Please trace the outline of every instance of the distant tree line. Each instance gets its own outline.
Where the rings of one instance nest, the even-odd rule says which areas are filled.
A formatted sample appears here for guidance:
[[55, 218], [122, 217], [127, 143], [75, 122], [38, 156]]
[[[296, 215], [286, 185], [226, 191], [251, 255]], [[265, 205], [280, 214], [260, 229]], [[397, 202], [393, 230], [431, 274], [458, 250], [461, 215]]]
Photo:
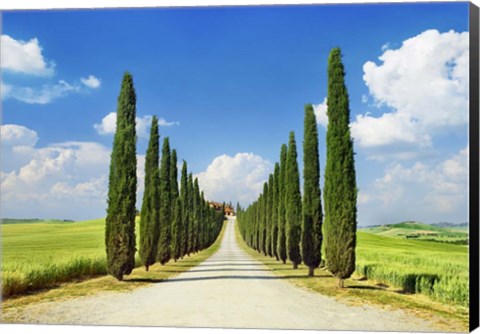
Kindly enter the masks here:
[[[168, 136], [164, 138], [161, 158], [159, 152], [159, 134], [157, 117], [153, 115], [150, 133], [150, 137], [145, 160], [145, 186], [140, 214], [140, 243], [139, 256], [146, 270], [156, 262], [164, 264], [171, 260], [177, 260], [208, 247], [214, 242], [221, 230], [224, 218], [224, 212], [220, 212], [210, 207], [199, 187], [198, 181], [187, 169], [187, 163], [183, 161], [181, 175], [180, 188], [178, 183], [177, 154], [175, 149], [171, 150]], [[110, 166], [108, 201], [105, 236], [108, 273], [120, 280], [126, 275], [130, 274], [135, 266], [136, 241], [135, 236], [135, 218], [137, 211], [135, 207], [137, 182], [136, 171], [137, 166], [135, 121], [136, 111], [136, 95], [132, 77], [128, 72], [124, 74], [117, 105], [117, 120]]]
[[329, 121], [326, 135], [327, 156], [323, 194], [324, 208], [321, 200], [318, 132], [313, 106], [309, 104], [305, 106], [303, 152], [303, 197], [300, 191], [300, 180], [295, 137], [294, 132], [290, 132], [288, 145], [282, 144], [280, 151], [280, 162], [275, 164], [274, 172], [269, 177], [258, 199], [245, 210], [237, 206], [237, 218], [241, 235], [249, 246], [265, 255], [271, 256], [285, 263], [287, 259], [292, 262], [294, 270], [302, 261], [309, 268], [308, 275], [313, 277], [315, 268], [319, 267], [323, 255], [329, 271], [339, 279], [339, 285], [343, 288], [343, 280], [351, 276], [355, 268], [356, 222], [356, 207], [357, 193], [354, 160], [353, 141], [350, 136], [349, 121], [350, 116], [348, 92], [344, 80], [345, 71], [341, 59], [341, 50], [335, 47], [330, 53], [328, 63], [328, 74], [327, 113]]

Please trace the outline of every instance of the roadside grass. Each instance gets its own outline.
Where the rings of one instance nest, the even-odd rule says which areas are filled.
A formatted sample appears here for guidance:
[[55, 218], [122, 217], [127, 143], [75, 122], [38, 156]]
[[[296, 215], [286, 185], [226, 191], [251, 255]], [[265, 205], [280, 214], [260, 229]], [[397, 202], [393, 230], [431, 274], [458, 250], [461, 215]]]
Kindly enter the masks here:
[[356, 272], [367, 278], [376, 280], [399, 288], [408, 293], [421, 293], [446, 304], [454, 304], [460, 306], [468, 307], [469, 297], [469, 281], [468, 248], [464, 246], [416, 240], [405, 240], [359, 232], [358, 236]]
[[62, 283], [77, 279], [82, 279], [106, 274], [106, 267], [104, 237], [105, 219], [98, 219], [89, 221], [72, 223], [56, 222], [46, 222], [2, 225], [2, 294], [3, 298], [34, 291], [44, 288], [50, 288]]
[[104, 276], [86, 280], [84, 279], [71, 280], [67, 283], [56, 284], [54, 289], [45, 289], [38, 291], [31, 292], [25, 295], [13, 296], [2, 301], [2, 309], [1, 322], [12, 323], [17, 323], [22, 322], [22, 315], [24, 308], [32, 304], [38, 303], [55, 302], [78, 297], [94, 295], [98, 293], [119, 292], [124, 292], [155, 283], [159, 283], [171, 277], [173, 277], [199, 264], [215, 253], [219, 249], [225, 229], [226, 223], [224, 223], [221, 231], [215, 242], [208, 248], [197, 253], [180, 259], [176, 263], [172, 260], [163, 266], [157, 263], [149, 268], [148, 273], [143, 266], [135, 268], [131, 274], [124, 277], [124, 281], [119, 281], [110, 276]]
[[284, 264], [271, 257], [265, 256], [250, 248], [242, 238], [236, 224], [235, 232], [238, 243], [251, 257], [261, 262], [275, 274], [283, 277], [293, 284], [337, 299], [351, 305], [363, 305], [368, 304], [390, 310], [402, 310], [408, 313], [431, 321], [437, 325], [440, 330], [456, 332], [468, 332], [469, 308], [461, 306], [452, 306], [440, 303], [425, 295], [405, 293], [401, 288], [385, 284], [376, 280], [368, 279], [356, 273], [351, 278], [346, 280], [344, 289], [338, 288], [338, 280], [326, 270], [316, 269], [314, 277], [308, 277], [308, 268], [302, 263], [297, 270], [292, 269], [292, 264], [288, 262]]

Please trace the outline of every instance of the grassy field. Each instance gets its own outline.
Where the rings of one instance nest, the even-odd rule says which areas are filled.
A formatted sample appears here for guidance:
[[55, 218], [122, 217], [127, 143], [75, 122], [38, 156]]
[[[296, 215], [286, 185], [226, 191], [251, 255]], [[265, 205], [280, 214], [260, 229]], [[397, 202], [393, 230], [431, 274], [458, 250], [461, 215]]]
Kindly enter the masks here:
[[104, 219], [74, 223], [66, 223], [42, 222], [18, 224], [7, 224], [2, 226], [2, 295], [6, 297], [53, 286], [60, 283], [82, 278], [106, 274], [105, 263], [104, 228], [105, 224]]
[[75, 221], [69, 220], [65, 220], [51, 219], [47, 220], [34, 218], [32, 219], [13, 219], [5, 218], [1, 219], [1, 225], [10, 224], [21, 224], [42, 223], [72, 223]]
[[403, 239], [411, 239], [447, 243], [468, 244], [468, 227], [456, 227], [452, 226], [448, 227], [442, 227], [414, 222], [401, 222], [403, 223], [381, 225], [372, 227], [362, 228], [361, 231], [383, 236], [393, 237]]
[[[468, 307], [464, 307], [466, 300], [452, 304], [436, 300], [434, 295], [426, 293], [410, 293], [405, 291], [402, 285], [405, 280], [410, 283], [409, 275], [418, 276], [424, 273], [438, 273], [443, 277], [442, 273], [453, 273], [455, 268], [461, 272], [455, 276], [462, 289], [461, 295], [467, 293], [465, 281], [468, 285], [468, 261], [467, 248], [462, 246], [396, 239], [358, 232], [357, 261], [357, 272], [345, 282], [346, 289], [338, 289], [338, 281], [326, 270], [317, 269], [314, 277], [307, 277], [308, 269], [302, 263], [297, 270], [292, 270], [291, 262], [284, 264], [270, 257], [264, 256], [248, 247], [241, 237], [237, 228], [237, 238], [242, 248], [253, 257], [262, 262], [276, 274], [285, 278], [293, 284], [330, 296], [335, 297], [354, 305], [371, 304], [392, 310], [399, 309], [432, 321], [438, 325], [440, 329], [447, 331], [465, 332], [468, 328]], [[369, 270], [367, 278], [362, 272], [362, 268], [376, 268]], [[455, 288], [455, 279], [444, 285]], [[436, 293], [440, 294], [440, 287]]]
[[406, 293], [421, 293], [441, 302], [464, 306], [468, 306], [468, 293], [469, 289], [468, 282], [468, 247], [466, 246], [415, 240], [405, 240], [366, 233], [358, 232], [357, 261], [356, 272], [367, 278], [376, 280], [399, 288]]
[[[42, 222], [2, 225], [2, 294], [4, 298], [46, 288], [55, 287], [62, 283], [106, 274], [106, 269], [104, 236], [105, 222], [103, 218], [89, 221], [72, 223], [58, 222]], [[137, 242], [138, 244], [139, 229], [137, 221]], [[137, 265], [141, 264], [137, 256]]]

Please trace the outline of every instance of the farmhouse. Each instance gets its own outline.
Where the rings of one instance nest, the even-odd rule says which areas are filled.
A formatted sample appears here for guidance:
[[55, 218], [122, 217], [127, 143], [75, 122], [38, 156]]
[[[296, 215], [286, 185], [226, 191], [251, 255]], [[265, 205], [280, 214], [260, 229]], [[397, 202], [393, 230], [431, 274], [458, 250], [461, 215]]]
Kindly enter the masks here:
[[[224, 204], [222, 203], [211, 201], [209, 201], [209, 206], [213, 208], [218, 211], [221, 211], [223, 207]], [[228, 216], [233, 216], [235, 215], [235, 211], [234, 210], [229, 204], [225, 204], [225, 215]]]

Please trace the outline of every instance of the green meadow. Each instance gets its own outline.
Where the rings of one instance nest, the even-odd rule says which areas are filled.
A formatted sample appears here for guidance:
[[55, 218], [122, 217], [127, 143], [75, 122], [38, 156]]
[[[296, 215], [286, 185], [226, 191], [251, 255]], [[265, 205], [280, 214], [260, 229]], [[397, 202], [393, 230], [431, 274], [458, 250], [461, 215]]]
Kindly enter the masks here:
[[389, 224], [363, 228], [361, 230], [366, 232], [383, 236], [393, 237], [403, 239], [411, 239], [447, 243], [468, 245], [468, 226], [447, 226], [443, 227], [415, 222], [411, 221], [394, 224]]
[[50, 221], [27, 223], [2, 224], [2, 295], [6, 297], [53, 286], [59, 283], [100, 275], [106, 274], [105, 261], [104, 227], [105, 223], [103, 218], [89, 221], [70, 223], [54, 221]]
[[436, 242], [416, 240], [407, 240], [368, 233], [361, 231], [356, 234], [358, 238], [356, 271], [360, 276], [400, 288], [404, 293], [422, 293], [444, 303], [468, 306], [468, 246]]

